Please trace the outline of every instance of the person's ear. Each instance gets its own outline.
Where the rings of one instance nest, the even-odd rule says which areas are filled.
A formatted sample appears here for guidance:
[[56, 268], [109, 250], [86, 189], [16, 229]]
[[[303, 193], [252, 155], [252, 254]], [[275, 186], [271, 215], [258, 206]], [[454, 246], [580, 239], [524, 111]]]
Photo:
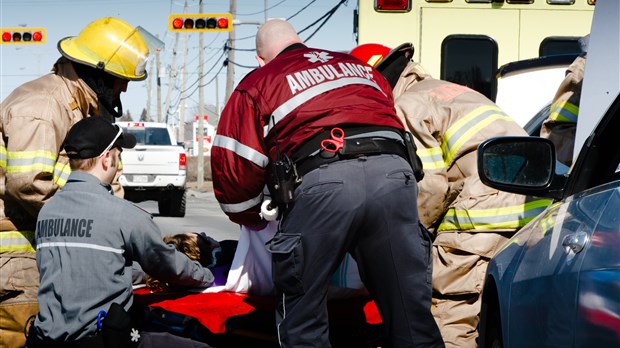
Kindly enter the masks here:
[[111, 165], [111, 159], [112, 161], [111, 155], [111, 151], [108, 150], [100, 159], [103, 167], [106, 171]]
[[261, 56], [257, 55], [255, 56], [258, 63], [260, 67], [262, 67], [266, 65], [266, 62], [265, 61]]

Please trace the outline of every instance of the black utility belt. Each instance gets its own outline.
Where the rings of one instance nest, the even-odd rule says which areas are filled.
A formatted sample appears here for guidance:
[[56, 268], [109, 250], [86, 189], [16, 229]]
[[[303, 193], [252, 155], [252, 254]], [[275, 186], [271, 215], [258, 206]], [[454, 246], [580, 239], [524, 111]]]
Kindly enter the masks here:
[[342, 160], [351, 159], [366, 156], [372, 156], [384, 154], [392, 154], [400, 156], [409, 161], [404, 144], [396, 139], [374, 138], [364, 138], [344, 139], [342, 148], [336, 152], [332, 153], [319, 149], [317, 154], [303, 158], [295, 163], [297, 174], [302, 176], [322, 165]]

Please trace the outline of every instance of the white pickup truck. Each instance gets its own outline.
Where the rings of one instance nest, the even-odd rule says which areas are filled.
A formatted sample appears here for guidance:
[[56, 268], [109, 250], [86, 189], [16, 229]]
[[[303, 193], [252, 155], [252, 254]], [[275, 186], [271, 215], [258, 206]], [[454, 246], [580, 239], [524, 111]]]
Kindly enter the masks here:
[[162, 216], [184, 217], [186, 209], [186, 153], [183, 147], [177, 144], [174, 134], [169, 126], [165, 123], [147, 122], [117, 122], [124, 132], [132, 134], [136, 137], [137, 145], [132, 149], [125, 149], [122, 154], [122, 174], [119, 180], [125, 191], [125, 198], [133, 202], [140, 202], [148, 200], [157, 200], [159, 212]]

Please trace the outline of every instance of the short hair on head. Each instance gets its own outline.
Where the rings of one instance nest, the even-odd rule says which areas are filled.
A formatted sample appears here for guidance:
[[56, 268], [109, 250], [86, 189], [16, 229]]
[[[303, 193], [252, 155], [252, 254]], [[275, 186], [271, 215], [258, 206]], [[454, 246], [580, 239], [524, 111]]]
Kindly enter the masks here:
[[260, 26], [256, 36], [256, 46], [257, 54], [268, 62], [277, 56], [283, 49], [292, 44], [302, 42], [293, 26], [287, 21], [280, 19], [270, 19]]
[[83, 171], [87, 171], [91, 169], [96, 165], [99, 159], [98, 157], [94, 157], [92, 158], [81, 159], [79, 158], [73, 159], [69, 159], [69, 164], [72, 171], [76, 171], [79, 170]]

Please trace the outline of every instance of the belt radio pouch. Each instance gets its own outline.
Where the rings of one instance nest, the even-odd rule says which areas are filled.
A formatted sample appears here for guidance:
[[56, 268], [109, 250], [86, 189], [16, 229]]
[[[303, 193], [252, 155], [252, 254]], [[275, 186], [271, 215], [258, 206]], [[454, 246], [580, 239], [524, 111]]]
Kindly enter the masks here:
[[107, 348], [134, 348], [138, 346], [139, 340], [139, 333], [133, 325], [130, 315], [122, 306], [116, 303], [112, 303], [103, 321], [102, 328], [102, 333], [104, 345]]
[[413, 136], [410, 132], [406, 131], [403, 138], [404, 140], [408, 158], [409, 162], [412, 167], [413, 171], [415, 177], [418, 182], [422, 180], [424, 176], [423, 167], [422, 161], [416, 153], [417, 149], [415, 145], [413, 140]]
[[295, 165], [289, 157], [285, 155], [282, 159], [272, 163], [272, 177], [268, 186], [273, 202], [276, 206], [284, 208], [288, 204], [294, 201], [294, 191], [296, 186], [301, 181], [301, 177], [298, 176]]

